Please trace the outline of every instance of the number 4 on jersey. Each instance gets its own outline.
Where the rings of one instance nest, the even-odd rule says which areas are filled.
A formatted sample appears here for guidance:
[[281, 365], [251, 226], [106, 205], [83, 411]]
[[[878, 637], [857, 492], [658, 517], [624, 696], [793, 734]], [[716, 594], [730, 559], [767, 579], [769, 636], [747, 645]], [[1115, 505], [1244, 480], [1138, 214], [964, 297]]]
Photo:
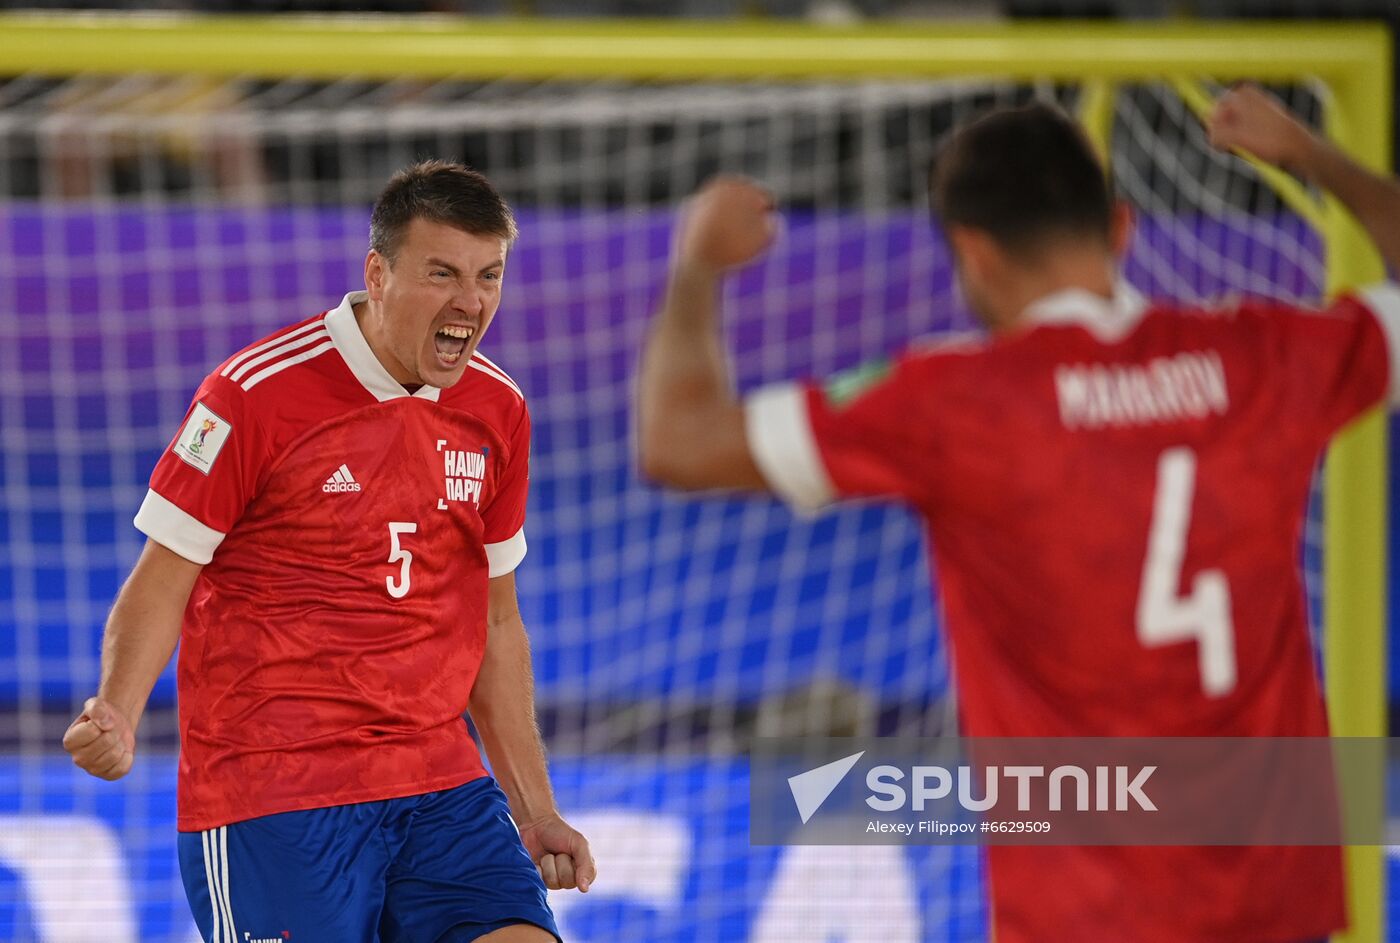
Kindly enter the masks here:
[[1195, 483], [1196, 457], [1192, 448], [1179, 447], [1166, 450], [1159, 459], [1154, 507], [1136, 615], [1138, 637], [1144, 646], [1154, 647], [1195, 639], [1199, 647], [1199, 660], [1202, 688], [1209, 697], [1225, 696], [1236, 686], [1237, 672], [1229, 585], [1222, 569], [1203, 570], [1196, 575], [1189, 595], [1178, 596]]

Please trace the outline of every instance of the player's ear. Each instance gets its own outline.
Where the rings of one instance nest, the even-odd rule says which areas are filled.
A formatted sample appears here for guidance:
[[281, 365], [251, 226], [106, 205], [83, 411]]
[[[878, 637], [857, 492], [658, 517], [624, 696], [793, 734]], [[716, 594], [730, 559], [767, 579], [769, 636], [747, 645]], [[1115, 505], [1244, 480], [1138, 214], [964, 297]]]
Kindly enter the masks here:
[[974, 228], [962, 226], [948, 226], [945, 231], [952, 250], [965, 278], [969, 278], [976, 283], [985, 283], [993, 274], [999, 260], [1000, 252], [992, 237], [987, 233]]
[[1130, 247], [1135, 232], [1136, 222], [1135, 214], [1130, 204], [1123, 200], [1117, 200], [1114, 204], [1110, 221], [1110, 248], [1114, 256], [1121, 259], [1126, 255]]
[[370, 250], [365, 260], [364, 271], [365, 284], [370, 300], [377, 302], [382, 301], [384, 277], [388, 266], [383, 256], [375, 250]]

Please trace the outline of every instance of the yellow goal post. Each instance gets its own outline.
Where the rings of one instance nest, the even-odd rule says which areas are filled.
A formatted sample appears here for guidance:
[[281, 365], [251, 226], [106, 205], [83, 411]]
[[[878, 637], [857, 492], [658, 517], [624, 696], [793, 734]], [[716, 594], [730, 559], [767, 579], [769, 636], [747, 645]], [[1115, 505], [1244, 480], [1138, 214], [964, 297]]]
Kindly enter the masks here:
[[[1206, 93], [1198, 80], [1317, 81], [1323, 88], [1325, 128], [1338, 145], [1371, 169], [1390, 167], [1392, 44], [1383, 26], [1324, 23], [1045, 23], [977, 24], [898, 22], [836, 27], [754, 20], [724, 22], [511, 20], [422, 17], [203, 17], [170, 15], [0, 14], [0, 73], [63, 76], [98, 73], [183, 73], [215, 77], [331, 79], [349, 74], [368, 79], [697, 81], [758, 79], [783, 81], [979, 77], [1083, 83], [1082, 115], [1092, 135], [1105, 136], [1116, 83], [1152, 80], [1173, 84], [1190, 107], [1201, 109]], [[1332, 446], [1325, 471], [1324, 624], [1328, 698], [1334, 732], [1340, 736], [1386, 736], [1386, 426], [1379, 410], [1358, 421]], [[1286, 203], [1320, 223], [1326, 246], [1327, 288], [1333, 292], [1382, 278], [1383, 265], [1356, 223], [1331, 199], [1312, 210], [1299, 204], [1301, 188], [1284, 175], [1266, 176]], [[1383, 939], [1383, 849], [1349, 848], [1351, 942]]]

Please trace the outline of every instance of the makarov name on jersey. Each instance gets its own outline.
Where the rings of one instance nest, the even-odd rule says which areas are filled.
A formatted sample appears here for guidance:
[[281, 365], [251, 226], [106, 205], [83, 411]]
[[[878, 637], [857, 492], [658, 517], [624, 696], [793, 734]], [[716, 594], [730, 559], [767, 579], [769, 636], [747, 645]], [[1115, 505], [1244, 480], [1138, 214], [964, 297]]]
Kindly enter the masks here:
[[1225, 370], [1219, 352], [1211, 350], [1203, 352], [1185, 352], [1168, 357], [1158, 357], [1141, 364], [1081, 364], [1062, 365], [1055, 370], [1055, 383], [1062, 423], [1067, 429], [1172, 422], [1225, 414], [1229, 406]]

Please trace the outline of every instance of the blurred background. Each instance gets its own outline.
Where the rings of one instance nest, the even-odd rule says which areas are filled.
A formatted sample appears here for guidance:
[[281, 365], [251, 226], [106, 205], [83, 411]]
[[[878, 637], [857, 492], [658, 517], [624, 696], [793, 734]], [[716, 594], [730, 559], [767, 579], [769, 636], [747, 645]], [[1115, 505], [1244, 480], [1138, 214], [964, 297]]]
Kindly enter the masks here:
[[[1148, 294], [1192, 301], [1246, 293], [1315, 302], [1328, 291], [1330, 234], [1316, 194], [1265, 179], [1246, 163], [1207, 148], [1197, 112], [1221, 86], [1196, 74], [1117, 83], [976, 76], [825, 75], [819, 55], [803, 77], [665, 80], [613, 77], [368, 74], [347, 58], [342, 72], [250, 69], [246, 75], [8, 67], [3, 43], [29, 42], [0, 14], [0, 941], [194, 941], [174, 857], [175, 691], [170, 671], [154, 691], [135, 772], [112, 785], [76, 773], [60, 749], [61, 733], [97, 682], [101, 622], [141, 543], [130, 520], [204, 373], [245, 343], [331, 306], [360, 284], [370, 202], [394, 169], [426, 155], [463, 160], [488, 174], [516, 208], [522, 233], [509, 262], [505, 301], [482, 349], [524, 388], [534, 416], [529, 556], [517, 576], [535, 651], [538, 704], [562, 809], [593, 839], [604, 874], [589, 896], [555, 895], [570, 941], [983, 941], [988, 936], [977, 848], [750, 848], [744, 750], [755, 735], [939, 734], [956, 730], [953, 689], [921, 532], [902, 509], [866, 504], [804, 519], [765, 499], [679, 499], [641, 484], [631, 461], [627, 399], [643, 329], [661, 291], [675, 205], [718, 170], [747, 172], [775, 189], [789, 226], [772, 255], [733, 281], [729, 324], [740, 386], [834, 372], [924, 338], [973, 327], [953, 289], [947, 249], [927, 220], [926, 166], [950, 127], [994, 104], [1049, 99], [1082, 116], [1141, 220], [1126, 274]], [[633, 31], [637, 18], [830, 28], [907, 24], [923, 34], [969, 21], [1118, 19], [1165, 30], [1228, 19], [1340, 20], [1400, 25], [1400, 5], [1382, 0], [1004, 0], [778, 0], [407, 2], [121, 2], [0, 4], [0, 12], [97, 10], [113, 26], [160, 14], [400, 13], [421, 29], [549, 27], [555, 17], [588, 18], [592, 36]], [[1306, 74], [1270, 85], [1312, 123], [1325, 123], [1335, 89]], [[1322, 503], [1317, 501], [1301, 557], [1318, 623], [1324, 616]], [[1394, 111], [1361, 102], [1365, 121], [1392, 126]], [[1389, 690], [1400, 692], [1400, 660], [1390, 658]]]

